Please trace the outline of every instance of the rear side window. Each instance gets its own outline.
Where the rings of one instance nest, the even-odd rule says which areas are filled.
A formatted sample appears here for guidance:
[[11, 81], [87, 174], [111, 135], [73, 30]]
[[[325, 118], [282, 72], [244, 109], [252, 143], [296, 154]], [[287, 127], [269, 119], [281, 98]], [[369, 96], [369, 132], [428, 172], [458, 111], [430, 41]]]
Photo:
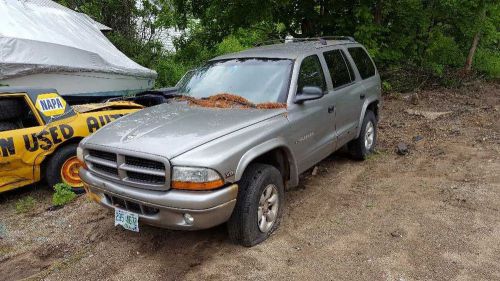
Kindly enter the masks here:
[[18, 129], [28, 128], [35, 127], [40, 125], [34, 113], [23, 96], [7, 96], [5, 97], [0, 97], [0, 108], [2, 108], [2, 112], [0, 112], [0, 132]]
[[335, 88], [348, 84], [354, 80], [352, 73], [352, 69], [350, 69], [350, 65], [346, 58], [341, 50], [334, 50], [323, 53], [329, 70], [333, 85], [333, 88]]
[[360, 74], [362, 79], [365, 79], [375, 75], [375, 68], [369, 56], [363, 48], [357, 47], [353, 47], [355, 48], [348, 48], [348, 50], [356, 65]]
[[308, 86], [313, 86], [320, 87], [324, 92], [326, 89], [326, 84], [324, 75], [321, 64], [317, 55], [313, 55], [305, 58], [302, 62], [300, 69], [298, 80], [298, 95], [302, 92], [303, 87]]

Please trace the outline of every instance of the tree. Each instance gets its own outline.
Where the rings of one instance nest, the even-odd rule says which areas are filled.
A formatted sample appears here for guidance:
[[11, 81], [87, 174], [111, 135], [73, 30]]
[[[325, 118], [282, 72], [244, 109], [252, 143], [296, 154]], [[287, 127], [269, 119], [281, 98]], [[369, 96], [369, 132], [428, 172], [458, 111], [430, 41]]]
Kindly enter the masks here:
[[[59, 0], [59, 2], [85, 13], [114, 29], [106, 35], [124, 53], [138, 62], [159, 72], [158, 84], [162, 86], [174, 84], [186, 70], [198, 66], [208, 59], [219, 54], [251, 47], [254, 43], [291, 35], [295, 37], [310, 37], [334, 35], [344, 35], [353, 36], [367, 47], [385, 78], [392, 78], [384, 73], [418, 72], [425, 76], [440, 77], [464, 68], [468, 73], [472, 68], [491, 77], [500, 77], [499, 29], [500, 25], [500, 6], [498, 0], [354, 0], [158, 0]], [[172, 27], [190, 30], [174, 42], [177, 50], [176, 54], [166, 52], [161, 43], [161, 33]], [[399, 75], [404, 79], [410, 79], [416, 75]], [[404, 80], [401, 85], [413, 83]]]

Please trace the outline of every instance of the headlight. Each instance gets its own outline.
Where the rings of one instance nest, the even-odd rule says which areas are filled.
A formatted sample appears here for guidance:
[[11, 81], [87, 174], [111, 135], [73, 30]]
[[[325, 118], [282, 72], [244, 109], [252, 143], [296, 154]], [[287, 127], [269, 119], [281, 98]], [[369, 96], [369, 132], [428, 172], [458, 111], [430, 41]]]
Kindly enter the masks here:
[[215, 171], [211, 169], [207, 168], [185, 167], [178, 166], [174, 166], [172, 172], [172, 188], [176, 189], [193, 190], [208, 190], [217, 188], [223, 186], [224, 182], [220, 175]]

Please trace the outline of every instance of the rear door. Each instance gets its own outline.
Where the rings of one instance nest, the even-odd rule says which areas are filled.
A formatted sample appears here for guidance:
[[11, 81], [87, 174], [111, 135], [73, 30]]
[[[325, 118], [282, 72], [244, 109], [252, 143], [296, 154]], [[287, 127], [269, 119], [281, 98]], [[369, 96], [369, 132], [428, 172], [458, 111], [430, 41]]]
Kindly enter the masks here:
[[359, 127], [364, 116], [360, 116], [366, 98], [374, 96], [378, 96], [380, 92], [380, 78], [374, 63], [364, 48], [360, 46], [355, 46], [353, 47], [348, 47], [347, 50], [349, 55], [348, 58], [355, 68], [359, 81], [360, 88], [364, 88], [361, 94], [360, 92], [359, 99], [360, 97], [358, 108], [359, 106], [358, 120], [357, 124]]
[[335, 149], [345, 144], [355, 136], [361, 109], [360, 104], [360, 97], [365, 89], [357, 83], [357, 77], [348, 59], [344, 50], [340, 49], [336, 49], [323, 52], [328, 69], [329, 75], [332, 82], [332, 88], [328, 94], [332, 96], [335, 103], [335, 129], [337, 133], [337, 137], [334, 148]]

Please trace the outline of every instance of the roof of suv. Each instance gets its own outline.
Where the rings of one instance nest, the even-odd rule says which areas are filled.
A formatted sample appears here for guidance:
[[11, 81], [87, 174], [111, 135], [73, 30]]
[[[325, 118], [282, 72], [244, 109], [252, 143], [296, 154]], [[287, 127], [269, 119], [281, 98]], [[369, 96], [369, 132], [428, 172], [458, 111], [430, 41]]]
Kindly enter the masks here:
[[354, 44], [358, 44], [357, 42], [349, 40], [325, 40], [321, 42], [319, 39], [314, 41], [302, 41], [285, 43], [268, 45], [253, 48], [241, 51], [241, 52], [227, 54], [213, 58], [211, 61], [222, 60], [237, 58], [272, 58], [295, 59], [301, 55], [315, 52], [321, 48], [325, 48], [337, 45]]

